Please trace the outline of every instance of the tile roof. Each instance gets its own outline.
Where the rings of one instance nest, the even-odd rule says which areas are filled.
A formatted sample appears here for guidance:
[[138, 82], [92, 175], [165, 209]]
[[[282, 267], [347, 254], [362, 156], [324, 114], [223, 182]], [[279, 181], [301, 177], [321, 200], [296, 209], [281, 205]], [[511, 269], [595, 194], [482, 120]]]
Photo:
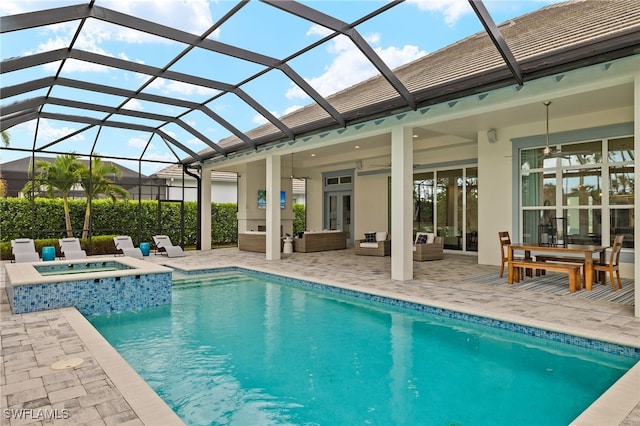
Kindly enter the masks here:
[[[640, 43], [640, 0], [574, 0], [549, 6], [503, 23], [498, 26], [525, 76], [525, 81], [609, 59], [636, 53]], [[393, 70], [395, 74], [415, 97], [422, 107], [503, 86], [513, 85], [514, 81], [503, 60], [487, 34], [483, 31]], [[398, 94], [382, 76], [377, 76], [328, 97], [328, 101], [352, 122], [360, 116], [370, 118], [372, 112], [388, 113], [390, 107], [403, 107], [404, 103]], [[281, 117], [281, 121], [295, 131], [311, 123], [330, 125], [332, 120], [316, 103]], [[257, 140], [278, 134], [278, 130], [269, 123], [247, 132], [248, 136]], [[243, 143], [233, 135], [220, 141], [219, 145], [225, 148], [237, 148]], [[204, 149], [203, 154], [210, 153], [211, 149]]]

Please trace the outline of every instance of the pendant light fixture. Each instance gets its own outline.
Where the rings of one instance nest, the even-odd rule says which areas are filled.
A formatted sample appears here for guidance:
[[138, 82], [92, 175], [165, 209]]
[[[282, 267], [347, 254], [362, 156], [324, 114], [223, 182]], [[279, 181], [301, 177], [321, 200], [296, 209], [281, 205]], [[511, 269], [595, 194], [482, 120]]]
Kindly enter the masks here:
[[546, 108], [546, 144], [543, 153], [545, 156], [549, 156], [551, 153], [551, 149], [549, 145], [549, 107], [551, 103], [552, 102], [547, 100], [543, 102]]

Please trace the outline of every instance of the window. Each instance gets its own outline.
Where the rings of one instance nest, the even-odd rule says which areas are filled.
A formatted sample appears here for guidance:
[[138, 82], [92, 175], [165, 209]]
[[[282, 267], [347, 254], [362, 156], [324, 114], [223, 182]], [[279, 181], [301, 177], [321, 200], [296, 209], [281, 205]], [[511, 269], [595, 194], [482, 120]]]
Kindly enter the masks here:
[[326, 185], [329, 186], [334, 185], [351, 184], [352, 182], [352, 176], [340, 176], [338, 177], [330, 177], [326, 178]]
[[443, 237], [446, 249], [456, 250], [477, 251], [478, 233], [478, 167], [468, 167], [448, 170], [422, 172], [414, 174], [414, 219], [413, 223], [414, 233], [421, 232], [434, 232], [439, 236]]
[[634, 141], [632, 137], [624, 137], [562, 145], [555, 148], [552, 155], [544, 156], [543, 148], [521, 149], [520, 154], [520, 205], [523, 242], [538, 243], [538, 225], [548, 223], [553, 217], [565, 217], [567, 221], [568, 240], [570, 244], [584, 244], [611, 245], [616, 234], [625, 234], [623, 247], [634, 248], [633, 236], [635, 225], [634, 204]]

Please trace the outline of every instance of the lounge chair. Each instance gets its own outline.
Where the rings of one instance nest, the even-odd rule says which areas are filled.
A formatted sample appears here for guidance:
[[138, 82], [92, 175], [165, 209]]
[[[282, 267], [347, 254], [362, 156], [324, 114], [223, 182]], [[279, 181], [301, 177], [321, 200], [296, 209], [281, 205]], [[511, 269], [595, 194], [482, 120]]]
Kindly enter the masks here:
[[143, 259], [143, 252], [139, 247], [135, 247], [130, 236], [117, 236], [113, 238], [115, 246], [117, 250], [121, 250], [124, 255], [140, 259]]
[[40, 261], [40, 257], [35, 249], [35, 245], [33, 239], [25, 238], [19, 238], [21, 239], [12, 240], [11, 243], [13, 256], [16, 263], [25, 262], [35, 262]]
[[155, 244], [159, 251], [164, 251], [168, 257], [181, 257], [185, 256], [183, 249], [179, 246], [173, 245], [170, 239], [167, 235], [154, 235], [153, 238]]
[[73, 259], [82, 259], [87, 258], [86, 251], [81, 248], [80, 242], [78, 238], [69, 237], [65, 238], [59, 239], [59, 244], [61, 253], [63, 254], [64, 258], [68, 260]]

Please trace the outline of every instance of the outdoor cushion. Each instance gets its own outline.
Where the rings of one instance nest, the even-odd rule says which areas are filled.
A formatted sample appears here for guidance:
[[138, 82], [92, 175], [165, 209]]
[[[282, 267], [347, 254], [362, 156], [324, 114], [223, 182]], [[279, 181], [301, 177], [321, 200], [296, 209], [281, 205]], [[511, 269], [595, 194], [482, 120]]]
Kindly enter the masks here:
[[362, 242], [358, 245], [362, 248], [378, 248], [378, 243], [376, 242]]
[[[424, 233], [420, 232], [416, 234], [416, 239], [414, 243], [415, 244], [433, 244], [435, 240], [435, 233]], [[426, 239], [424, 239], [424, 236], [426, 236]], [[419, 241], [420, 238], [420, 243]]]
[[364, 234], [365, 238], [365, 242], [370, 243], [374, 243], [377, 241], [376, 238], [376, 232], [365, 232]]
[[387, 232], [383, 231], [379, 231], [381, 232], [376, 232], [376, 241], [385, 241], [387, 238]]

